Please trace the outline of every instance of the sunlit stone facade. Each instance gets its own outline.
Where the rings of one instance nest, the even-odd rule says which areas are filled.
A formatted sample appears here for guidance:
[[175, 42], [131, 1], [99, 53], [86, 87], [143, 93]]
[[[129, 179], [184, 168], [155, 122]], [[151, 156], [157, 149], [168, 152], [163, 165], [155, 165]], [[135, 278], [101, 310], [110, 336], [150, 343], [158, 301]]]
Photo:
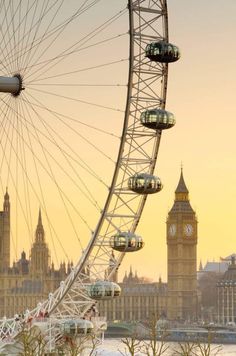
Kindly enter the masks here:
[[134, 275], [131, 268], [129, 275], [125, 275], [123, 282], [118, 284], [121, 286], [122, 293], [120, 297], [107, 301], [100, 301], [98, 307], [100, 314], [106, 316], [108, 321], [140, 321], [147, 322], [154, 316], [166, 316], [167, 301], [166, 288], [166, 284], [159, 279], [159, 282], [155, 282], [151, 283], [143, 278], [139, 278], [136, 272]]
[[31, 309], [35, 307], [39, 301], [41, 301], [48, 296], [49, 292], [53, 291], [66, 276], [70, 272], [71, 266], [70, 264], [66, 266], [65, 263], [61, 263], [58, 270], [54, 269], [54, 264], [50, 262], [50, 253], [45, 238], [44, 228], [42, 222], [41, 211], [39, 211], [38, 222], [35, 234], [35, 238], [30, 253], [30, 257], [28, 260], [24, 251], [21, 254], [21, 258], [11, 266], [10, 263], [10, 201], [8, 191], [4, 197], [3, 211], [0, 212], [0, 317], [7, 316], [12, 316], [17, 313], [24, 313], [26, 309]]
[[167, 258], [168, 272], [168, 299], [167, 316], [169, 320], [188, 321], [192, 321], [198, 319], [198, 311], [197, 274], [197, 242], [198, 238], [197, 225], [197, 220], [196, 215], [190, 204], [189, 197], [189, 193], [184, 180], [182, 168], [179, 182], [175, 192], [175, 200], [173, 205], [168, 214], [167, 221], [167, 248], [168, 254]]
[[223, 277], [217, 284], [218, 296], [217, 294], [218, 308], [218, 323], [225, 325], [229, 324], [235, 325], [236, 321], [236, 267], [235, 258], [233, 255], [231, 263], [228, 268]]

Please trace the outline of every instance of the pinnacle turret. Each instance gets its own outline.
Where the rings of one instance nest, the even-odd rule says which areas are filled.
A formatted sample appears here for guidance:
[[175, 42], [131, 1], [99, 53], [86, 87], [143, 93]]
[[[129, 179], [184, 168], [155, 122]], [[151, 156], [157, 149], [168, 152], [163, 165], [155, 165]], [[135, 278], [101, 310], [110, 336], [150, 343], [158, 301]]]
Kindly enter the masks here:
[[36, 239], [36, 242], [39, 243], [45, 242], [44, 235], [44, 230], [42, 222], [41, 211], [41, 209], [39, 209], [38, 223], [37, 226], [35, 235]]
[[6, 186], [6, 192], [4, 196], [4, 201], [9, 201], [9, 198], [8, 189]]
[[49, 272], [50, 264], [50, 256], [48, 247], [45, 241], [45, 234], [42, 222], [41, 209], [39, 209], [38, 222], [35, 234], [35, 241], [31, 249], [31, 273], [36, 276], [39, 275], [47, 274]]
[[183, 175], [183, 169], [181, 166], [181, 173], [178, 185], [175, 191], [176, 194], [181, 193], [186, 193], [188, 194], [189, 192], [185, 183]]
[[10, 211], [10, 204], [8, 190], [6, 187], [6, 192], [4, 196], [4, 200], [3, 209], [5, 213], [6, 211], [7, 215]]
[[199, 271], [203, 271], [202, 261], [200, 259], [199, 267]]
[[175, 191], [175, 199], [174, 204], [171, 209], [169, 213], [170, 214], [175, 212], [184, 213], [182, 212], [188, 213], [192, 213], [194, 212], [190, 204], [189, 197], [189, 192], [184, 179], [183, 173], [183, 169], [181, 166], [181, 172], [179, 180], [177, 187]]
[[132, 266], [130, 266], [129, 278], [133, 278], [133, 275]]
[[42, 221], [41, 212], [41, 208], [39, 208], [39, 212], [38, 221], [38, 226], [42, 226]]

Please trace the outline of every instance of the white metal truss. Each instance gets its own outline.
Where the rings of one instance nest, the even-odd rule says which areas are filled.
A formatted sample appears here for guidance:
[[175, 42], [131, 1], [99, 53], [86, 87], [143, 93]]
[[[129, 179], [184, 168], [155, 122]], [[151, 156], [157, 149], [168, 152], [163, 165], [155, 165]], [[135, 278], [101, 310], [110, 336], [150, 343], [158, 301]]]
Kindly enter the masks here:
[[[140, 116], [143, 111], [152, 108], [165, 108], [168, 71], [168, 65], [149, 61], [145, 56], [145, 48], [148, 43], [155, 41], [164, 40], [168, 41], [168, 21], [166, 0], [129, 0], [128, 6], [130, 29], [130, 43], [129, 76], [126, 107], [123, 130], [114, 175], [109, 190], [107, 199], [99, 220], [87, 247], [83, 252], [77, 264], [65, 281], [61, 282], [60, 287], [54, 292], [49, 294], [48, 299], [41, 303], [33, 310], [26, 313], [24, 318], [37, 318], [42, 310], [47, 313], [53, 318], [83, 317], [95, 302], [88, 295], [88, 285], [98, 280], [109, 280], [118, 268], [125, 254], [113, 251], [110, 245], [110, 238], [118, 232], [135, 232], [141, 217], [147, 196], [134, 193], [128, 189], [128, 178], [137, 173], [144, 173], [153, 174], [155, 168], [161, 136], [161, 131], [150, 130], [141, 125]], [[19, 323], [13, 319], [9, 320], [3, 319], [0, 325], [0, 334], [3, 340], [15, 335], [19, 329]]]

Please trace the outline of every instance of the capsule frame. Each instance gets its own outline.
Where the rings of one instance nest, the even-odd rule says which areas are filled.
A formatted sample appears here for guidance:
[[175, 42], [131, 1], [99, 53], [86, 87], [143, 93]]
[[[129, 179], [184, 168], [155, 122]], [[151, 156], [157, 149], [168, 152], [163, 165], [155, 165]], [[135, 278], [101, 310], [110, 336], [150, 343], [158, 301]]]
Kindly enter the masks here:
[[128, 189], [136, 193], [141, 194], [152, 194], [160, 192], [162, 190], [163, 186], [159, 177], [145, 173], [139, 173], [141, 174], [136, 174], [133, 176], [129, 177], [128, 184]]
[[163, 63], [169, 63], [178, 61], [180, 57], [180, 51], [178, 47], [177, 46], [162, 40], [163, 41], [149, 43], [146, 47], [145, 52], [145, 56], [151, 60], [151, 61]]
[[148, 128], [156, 130], [163, 130], [168, 129], [174, 126], [176, 122], [175, 117], [174, 119], [174, 114], [165, 110], [158, 108], [154, 109], [152, 109], [144, 111], [141, 115], [140, 117], [140, 121], [142, 125]]
[[121, 292], [121, 289], [119, 285], [113, 282], [109, 281], [98, 281], [93, 284], [92, 283], [89, 287], [88, 293], [91, 298], [95, 300], [101, 300], [112, 299], [112, 298], [120, 296]]
[[111, 237], [110, 242], [111, 247], [115, 250], [121, 252], [134, 252], [138, 251], [143, 248], [144, 244], [142, 237], [128, 232], [121, 232]]
[[72, 319], [68, 320], [67, 320], [60, 324], [60, 332], [68, 336], [85, 335], [90, 334], [93, 332], [94, 326], [92, 322], [88, 320], [84, 319]]

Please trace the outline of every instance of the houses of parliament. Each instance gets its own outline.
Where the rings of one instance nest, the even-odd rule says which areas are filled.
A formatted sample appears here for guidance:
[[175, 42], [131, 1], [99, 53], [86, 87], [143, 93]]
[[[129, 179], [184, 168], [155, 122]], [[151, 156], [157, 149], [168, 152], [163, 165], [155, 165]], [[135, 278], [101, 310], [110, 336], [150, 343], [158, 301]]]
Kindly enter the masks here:
[[22, 252], [19, 260], [10, 265], [10, 200], [8, 192], [5, 193], [3, 205], [3, 211], [0, 212], [0, 316], [12, 316], [16, 313], [22, 312], [27, 309], [33, 309], [39, 301], [47, 297], [49, 292], [57, 288], [61, 280], [65, 279], [71, 268], [70, 264], [66, 266], [65, 263], [61, 263], [59, 269], [54, 269], [54, 264], [50, 262], [50, 252], [45, 239], [45, 233], [42, 221], [41, 211], [39, 209], [38, 223], [35, 232], [35, 238], [30, 253], [30, 257], [28, 260], [25, 251]]
[[[105, 315], [108, 320], [148, 320], [153, 313], [166, 317], [171, 320], [192, 320], [197, 317], [198, 309], [197, 278], [197, 222], [196, 215], [190, 204], [188, 190], [184, 180], [182, 168], [175, 194], [174, 204], [168, 214], [166, 224], [167, 261], [168, 273], [168, 283], [163, 283], [160, 278], [158, 282], [151, 283], [141, 279], [131, 270], [129, 274], [125, 276], [121, 285], [122, 293], [121, 297], [112, 300], [99, 302], [99, 310], [101, 315]], [[10, 265], [10, 201], [8, 191], [4, 197], [3, 209], [0, 213], [0, 316], [11, 316], [24, 310], [34, 308], [38, 302], [46, 297], [49, 292], [57, 288], [61, 280], [65, 279], [72, 266], [61, 263], [59, 269], [55, 269], [53, 263], [50, 262], [50, 252], [46, 242], [41, 213], [39, 210], [38, 222], [35, 232], [35, 237], [28, 260], [24, 251], [23, 251], [19, 260]], [[117, 273], [114, 277], [117, 282]]]

